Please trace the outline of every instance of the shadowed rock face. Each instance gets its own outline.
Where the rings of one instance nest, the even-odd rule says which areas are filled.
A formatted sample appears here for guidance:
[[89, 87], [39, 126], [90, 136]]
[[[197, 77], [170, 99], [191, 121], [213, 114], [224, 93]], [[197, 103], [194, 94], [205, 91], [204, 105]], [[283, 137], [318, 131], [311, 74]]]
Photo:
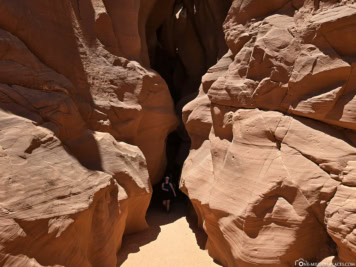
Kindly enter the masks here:
[[[136, 52], [141, 41], [138, 31], [139, 26], [137, 19], [140, 3], [130, 5], [112, 1], [76, 1], [53, 1], [51, 5], [44, 1], [39, 1], [34, 4], [24, 3], [20, 1], [2, 1], [0, 27], [3, 29], [1, 43], [3, 55], [1, 74], [2, 82], [9, 85], [20, 85], [27, 88], [54, 91], [61, 90], [69, 95], [78, 111], [77, 121], [72, 123], [73, 119], [67, 119], [60, 134], [70, 131], [70, 136], [61, 138], [64, 142], [74, 138], [70, 124], [79, 124], [78, 120], [92, 130], [110, 133], [116, 139], [140, 147], [146, 158], [151, 179], [154, 183], [161, 177], [165, 164], [165, 147], [164, 140], [168, 132], [174, 129], [176, 120], [169, 91], [163, 79], [153, 71], [140, 65], [140, 53]], [[126, 24], [134, 24], [130, 27], [138, 30], [126, 32]], [[128, 14], [124, 20], [122, 13]], [[118, 32], [119, 27], [125, 30]], [[150, 138], [150, 142], [144, 141]], [[122, 50], [123, 45], [126, 49]]]
[[173, 97], [176, 103], [192, 94], [196, 94], [202, 77], [206, 73], [207, 69], [216, 63], [227, 51], [227, 46], [225, 42], [222, 29], [222, 25], [231, 4], [231, 0], [211, 1], [202, 0], [204, 1], [190, 0], [192, 1], [157, 0], [146, 26], [147, 32], [147, 45], [152, 67], [156, 69], [165, 79], [169, 85]]
[[[292, 266], [297, 259], [326, 262], [339, 261], [356, 262], [355, 212], [356, 158], [356, 49], [356, 3], [352, 0], [292, 0], [176, 0], [38, 0], [34, 1], [0, 0], [0, 266], [115, 266], [123, 235], [147, 228], [145, 214], [152, 194], [152, 185], [160, 180], [166, 168], [166, 136], [179, 125], [176, 113], [182, 116], [191, 141], [191, 148], [182, 173], [181, 188], [189, 197], [208, 236], [207, 247], [211, 256], [226, 266]], [[181, 123], [178, 133], [186, 145], [185, 129]]]
[[203, 77], [198, 96], [183, 108], [183, 119], [192, 142], [190, 153], [184, 165], [181, 181], [181, 188], [191, 199], [201, 224], [208, 235], [207, 248], [210, 254], [225, 266], [294, 266], [295, 261], [301, 258], [316, 262], [356, 262], [355, 209], [356, 197], [354, 167], [356, 160], [356, 85], [355, 81], [356, 67], [356, 5], [355, 1], [280, 1], [234, 0], [224, 24], [225, 39], [230, 51]]
[[178, 178], [180, 174], [182, 166], [188, 154], [190, 144], [190, 140], [181, 119], [182, 111], [183, 106], [196, 97], [202, 77], [210, 67], [214, 65], [228, 50], [224, 38], [222, 26], [224, 20], [231, 5], [231, 0], [212, 1], [202, 0], [156, 0], [146, 24], [146, 33], [147, 45], [143, 47], [143, 51], [147, 50], [151, 66], [164, 78], [167, 83], [173, 99], [177, 116], [179, 120], [179, 125], [174, 133], [171, 134], [167, 140], [167, 153], [168, 161], [167, 172], [172, 173]]
[[145, 215], [152, 193], [151, 182], [156, 184], [165, 170], [165, 138], [176, 127], [177, 121], [168, 87], [162, 78], [147, 65], [141, 43], [145, 42], [140, 32], [141, 24], [145, 25], [145, 17], [140, 15], [141, 1], [68, 1], [31, 1], [0, 1], [0, 242], [0, 266], [116, 266], [116, 254], [121, 245], [122, 234], [146, 229]]
[[175, 70], [164, 78], [171, 77], [177, 84], [176, 89], [184, 92], [174, 99], [176, 103], [182, 98], [196, 93], [202, 76], [227, 50], [221, 26], [232, 1], [224, 0], [220, 4], [214, 1], [116, 0], [40, 0], [33, 2], [17, 0], [2, 0], [0, 4], [0, 231], [0, 266], [116, 266], [116, 252], [120, 249], [122, 234], [138, 231], [146, 228], [145, 214], [152, 194], [152, 185], [160, 180], [166, 168], [166, 136], [178, 126], [174, 103], [166, 82], [150, 66], [162, 71], [162, 56], [169, 55], [176, 60], [175, 64], [165, 66]]
[[0, 161], [1, 167], [1, 176], [0, 189], [1, 195], [0, 252], [1, 266], [113, 266], [116, 261], [116, 252], [120, 247], [123, 233], [143, 229], [147, 226], [144, 217], [150, 198], [151, 189], [144, 157], [139, 148], [115, 141], [113, 137], [106, 133], [93, 133], [92, 137], [102, 158], [102, 171], [89, 170], [81, 165], [69, 152], [67, 148], [49, 129], [57, 126], [50, 122], [40, 124], [40, 117], [34, 114], [28, 113], [39, 120], [28, 119], [1, 111], [0, 125], [2, 134], [0, 139], [1, 151]]

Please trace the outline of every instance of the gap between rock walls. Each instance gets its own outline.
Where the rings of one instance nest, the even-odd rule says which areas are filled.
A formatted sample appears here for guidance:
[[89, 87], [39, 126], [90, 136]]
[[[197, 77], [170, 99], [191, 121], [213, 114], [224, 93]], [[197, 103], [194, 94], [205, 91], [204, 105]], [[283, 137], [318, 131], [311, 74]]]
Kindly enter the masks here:
[[[189, 153], [191, 142], [182, 120], [182, 108], [197, 96], [203, 75], [205, 75], [210, 67], [216, 64], [220, 58], [226, 54], [228, 50], [224, 37], [222, 25], [231, 5], [231, 0], [224, 0], [212, 3], [207, 1], [167, 0], [157, 1], [147, 21], [146, 28], [146, 41], [150, 65], [165, 81], [169, 89], [173, 101], [178, 122], [177, 128], [166, 137], [166, 151], [167, 165], [161, 181], [153, 185], [153, 195], [146, 216], [150, 228], [144, 232], [129, 236], [123, 236], [123, 245], [119, 252], [118, 265], [124, 264], [131, 252], [125, 246], [132, 246], [132, 242], [140, 236], [144, 238], [150, 233], [157, 231], [155, 239], [159, 234], [161, 226], [175, 222], [182, 217], [186, 217], [198, 243], [201, 249], [205, 249], [207, 236], [204, 231], [197, 226], [197, 217], [188, 197], [179, 190], [179, 182], [183, 165]], [[178, 197], [172, 200], [170, 214], [166, 214], [165, 210], [162, 204], [162, 195], [161, 184], [167, 175], [171, 177]], [[140, 247], [153, 241], [150, 237], [147, 242], [140, 240]], [[157, 212], [161, 218], [153, 220]], [[158, 223], [162, 221], [162, 225]]]
[[[2, 0], [0, 7], [0, 266], [42, 267], [47, 266], [85, 267], [140, 266], [147, 261], [151, 267], [171, 265], [202, 267], [213, 266], [212, 258], [227, 266], [287, 266], [302, 258], [310, 261], [339, 260], [356, 262], [354, 207], [356, 163], [356, 52], [355, 48], [356, 0], [113, 0], [66, 0], [40, 1]], [[166, 213], [162, 205], [161, 182], [166, 175], [171, 175], [178, 196], [172, 204], [170, 213]], [[157, 254], [175, 256], [175, 260], [157, 263], [152, 260], [163, 260]], [[185, 262], [187, 255], [200, 265]], [[140, 263], [132, 265], [131, 257], [138, 257]], [[203, 257], [194, 260], [195, 252]], [[174, 247], [180, 242], [186, 247]], [[131, 236], [138, 237], [128, 243]]]
[[166, 146], [167, 165], [165, 175], [171, 175], [177, 189], [183, 164], [189, 153], [190, 145], [190, 139], [182, 121], [182, 110], [185, 105], [197, 96], [202, 77], [228, 50], [224, 37], [222, 25], [229, 9], [231, 5], [231, 0], [224, 0], [214, 3], [207, 1], [169, 0], [163, 4], [162, 1], [157, 1], [148, 19], [146, 27], [146, 36], [147, 46], [151, 68], [158, 72], [161, 77], [165, 80], [170, 91], [175, 106], [175, 110], [179, 123], [177, 128], [167, 137]]
[[[183, 106], [197, 95], [202, 76], [227, 52], [222, 26], [232, 0], [207, 1], [187, 0], [117, 0], [84, 0], [54, 1], [49, 6], [44, 0], [35, 2], [6, 0], [0, 2], [0, 47], [4, 53], [1, 58], [0, 101], [0, 159], [1, 171], [0, 266], [112, 266], [116, 262], [123, 235], [146, 229], [145, 213], [151, 197], [150, 177], [154, 187], [153, 204], [160, 184], [156, 179], [165, 171], [173, 176], [177, 191], [181, 169], [190, 147], [190, 141], [181, 119]], [[165, 80], [173, 100], [179, 125], [167, 138], [167, 167], [160, 167], [165, 165], [163, 140], [176, 122], [167, 88], [149, 69], [153, 69]], [[145, 98], [156, 84], [159, 97]], [[178, 202], [190, 203], [183, 193], [179, 193]], [[160, 132], [155, 129], [157, 120], [163, 124]], [[159, 103], [160, 97], [170, 103]], [[22, 144], [9, 149], [15, 143]], [[152, 150], [157, 155], [149, 155]]]

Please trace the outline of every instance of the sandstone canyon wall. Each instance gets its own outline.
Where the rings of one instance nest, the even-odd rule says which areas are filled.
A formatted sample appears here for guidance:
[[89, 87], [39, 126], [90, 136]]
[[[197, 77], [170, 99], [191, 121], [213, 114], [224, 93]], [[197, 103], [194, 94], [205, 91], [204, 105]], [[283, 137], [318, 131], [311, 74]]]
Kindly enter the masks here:
[[356, 178], [355, 173], [356, 153], [356, 1], [234, 0], [224, 24], [224, 32], [229, 51], [203, 77], [198, 96], [183, 108], [183, 119], [192, 142], [190, 153], [184, 165], [180, 187], [191, 199], [201, 225], [208, 235], [207, 248], [211, 256], [226, 266], [294, 266], [295, 261], [301, 258], [310, 261], [338, 261], [356, 263]]
[[356, 262], [356, 132], [356, 4], [354, 0], [81, 0], [0, 0], [0, 266], [115, 266], [117, 252], [121, 245], [122, 234], [146, 229], [145, 215], [152, 193], [152, 186], [160, 180], [166, 168], [166, 136], [176, 129], [180, 139], [176, 160], [181, 165], [190, 144], [189, 156], [184, 164], [180, 187], [191, 199], [201, 225], [208, 235], [207, 248], [211, 256], [226, 266], [292, 266], [299, 257], [311, 261], [333, 261]]
[[122, 235], [146, 228], [145, 214], [152, 194], [151, 182], [156, 183], [161, 177], [166, 166], [165, 137], [178, 125], [173, 103], [166, 82], [148, 66], [148, 55], [142, 47], [145, 42], [141, 28], [146, 22], [150, 10], [141, 9], [141, 1], [77, 0], [32, 1], [14, 0], [0, 0], [0, 266], [116, 266], [116, 252], [120, 248]]
[[136, 0], [38, 0], [34, 1], [14, 0], [0, 0], [0, 229], [0, 266], [115, 266], [117, 252], [121, 245], [122, 234], [146, 229], [145, 215], [152, 193], [152, 185], [158, 183], [166, 169], [166, 136], [179, 126], [183, 145], [173, 144], [182, 156], [176, 157], [182, 165], [189, 147], [189, 139], [180, 118], [182, 106], [195, 97], [202, 75], [227, 52], [222, 26], [232, 0], [212, 1]]

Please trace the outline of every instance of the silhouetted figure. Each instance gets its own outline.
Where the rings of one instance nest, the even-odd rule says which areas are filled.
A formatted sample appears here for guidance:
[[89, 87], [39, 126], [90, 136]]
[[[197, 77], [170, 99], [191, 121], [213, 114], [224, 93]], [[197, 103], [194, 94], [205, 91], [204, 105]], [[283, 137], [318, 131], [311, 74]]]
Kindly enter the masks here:
[[170, 176], [166, 176], [164, 181], [161, 186], [163, 198], [163, 204], [165, 207], [167, 212], [171, 211], [170, 210], [170, 207], [171, 199], [174, 197], [172, 196], [176, 197], [176, 193], [173, 185], [170, 180]]

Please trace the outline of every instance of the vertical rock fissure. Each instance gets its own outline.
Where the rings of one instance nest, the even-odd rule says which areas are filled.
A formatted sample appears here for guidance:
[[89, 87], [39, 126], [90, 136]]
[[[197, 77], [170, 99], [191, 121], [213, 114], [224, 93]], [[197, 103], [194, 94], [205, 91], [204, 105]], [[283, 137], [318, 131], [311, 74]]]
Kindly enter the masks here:
[[220, 1], [214, 4], [208, 1], [192, 1], [172, 0], [163, 2], [158, 0], [153, 8], [146, 25], [146, 38], [151, 67], [161, 75], [168, 85], [175, 107], [176, 114], [179, 120], [179, 124], [175, 131], [170, 134], [167, 139], [167, 165], [166, 174], [173, 176], [174, 182], [178, 184], [181, 171], [185, 160], [188, 155], [190, 146], [190, 139], [185, 129], [182, 119], [182, 110], [185, 105], [197, 96], [202, 77], [212, 65], [218, 61], [220, 56], [227, 52], [227, 47], [225, 43], [222, 25], [224, 20], [231, 5], [231, 0]]
[[[191, 142], [182, 119], [182, 113], [183, 107], [197, 96], [203, 75], [226, 53], [228, 49], [225, 42], [222, 25], [231, 4], [231, 0], [225, 0], [213, 3], [208, 1], [157, 0], [147, 20], [145, 32], [147, 49], [149, 55], [150, 67], [154, 70], [165, 80], [170, 92], [173, 101], [178, 122], [177, 128], [169, 134], [166, 140], [166, 149], [167, 165], [162, 178], [168, 175], [171, 177], [177, 193], [177, 198], [173, 200], [171, 214], [165, 214], [162, 204], [162, 199], [161, 181], [153, 186], [153, 193], [151, 203], [146, 215], [150, 230], [137, 234], [144, 240], [146, 235], [156, 234], [160, 239], [164, 240], [164, 233], [160, 233], [163, 225], [170, 224], [179, 225], [182, 217], [186, 217], [190, 227], [195, 235], [194, 239], [201, 248], [205, 248], [207, 236], [203, 230], [198, 228], [197, 223], [190, 220], [196, 216], [187, 196], [182, 193], [178, 187], [183, 165], [189, 153]], [[136, 237], [124, 237], [122, 249], [119, 254], [119, 265], [126, 261], [129, 252], [125, 250]], [[146, 246], [145, 242], [140, 241], [140, 246]], [[158, 225], [160, 231], [155, 233]]]

